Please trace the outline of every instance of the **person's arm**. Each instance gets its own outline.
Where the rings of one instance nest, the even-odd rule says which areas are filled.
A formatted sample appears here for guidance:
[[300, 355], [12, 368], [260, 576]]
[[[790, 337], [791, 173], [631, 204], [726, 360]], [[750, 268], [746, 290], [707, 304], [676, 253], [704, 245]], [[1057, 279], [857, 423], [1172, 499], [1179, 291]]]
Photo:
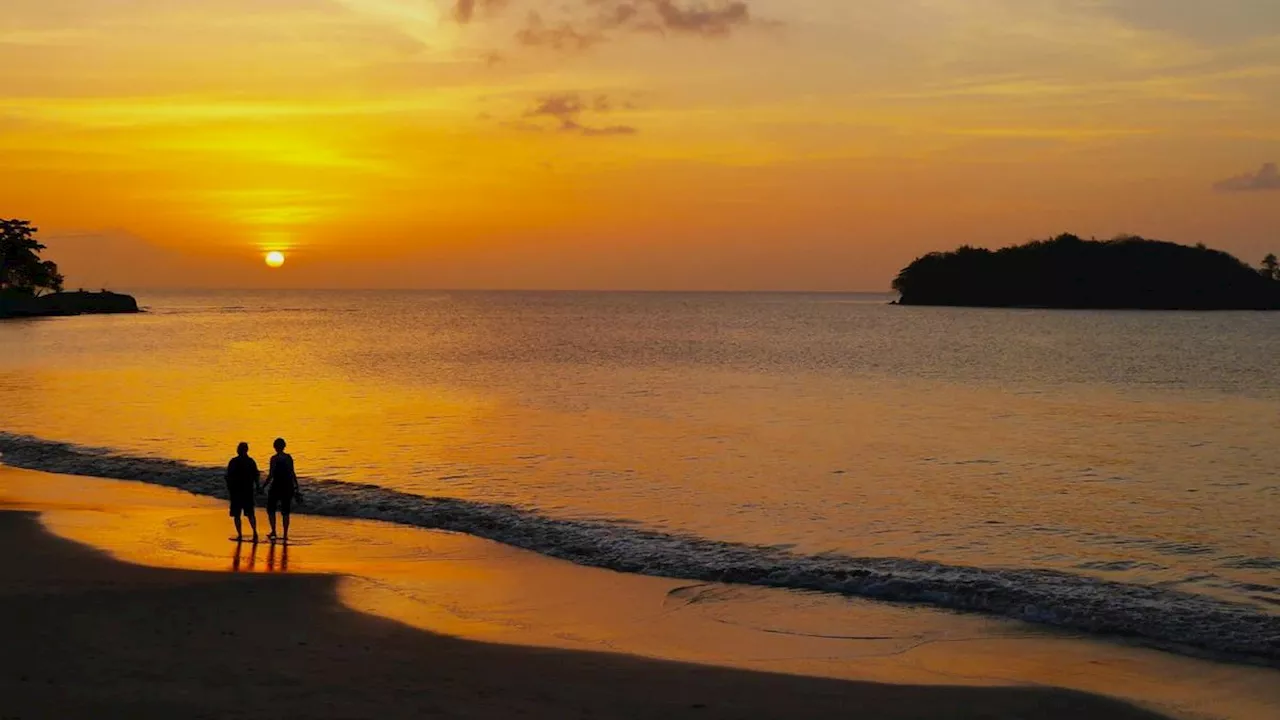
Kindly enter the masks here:
[[295, 464], [293, 468], [292, 476], [293, 478], [293, 490], [295, 495], [299, 495], [300, 488], [298, 479], [298, 475]]
[[269, 471], [266, 479], [262, 485], [262, 489], [266, 490], [274, 480], [275, 462], [275, 455], [269, 460]]
[[233, 475], [234, 461], [228, 463], [225, 475], [225, 479], [229, 497], [233, 493], [234, 489], [233, 483], [234, 479]]
[[255, 494], [261, 494], [263, 490], [264, 486], [262, 483], [261, 473], [255, 461], [253, 464], [253, 478]]

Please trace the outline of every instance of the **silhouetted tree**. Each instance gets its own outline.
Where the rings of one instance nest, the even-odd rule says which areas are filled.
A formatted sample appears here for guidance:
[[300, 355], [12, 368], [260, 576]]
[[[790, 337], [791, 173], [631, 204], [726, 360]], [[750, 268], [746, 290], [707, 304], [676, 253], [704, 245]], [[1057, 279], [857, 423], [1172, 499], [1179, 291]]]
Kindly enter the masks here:
[[1050, 240], [1039, 240], [994, 251], [965, 245], [952, 252], [936, 252], [920, 257], [902, 270], [892, 284], [901, 295], [900, 304], [1005, 307], [1184, 309], [1280, 309], [1280, 285], [1262, 278], [1262, 273], [1225, 252], [1127, 236], [1107, 241], [1086, 240], [1066, 233]]
[[1261, 264], [1261, 271], [1264, 276], [1276, 280], [1280, 280], [1280, 261], [1274, 253], [1270, 253], [1264, 258]]
[[40, 260], [39, 253], [47, 248], [35, 239], [36, 228], [32, 227], [28, 221], [14, 219], [10, 220], [0, 219], [0, 291], [7, 290], [38, 296], [47, 292], [61, 292], [64, 279], [54, 262]]

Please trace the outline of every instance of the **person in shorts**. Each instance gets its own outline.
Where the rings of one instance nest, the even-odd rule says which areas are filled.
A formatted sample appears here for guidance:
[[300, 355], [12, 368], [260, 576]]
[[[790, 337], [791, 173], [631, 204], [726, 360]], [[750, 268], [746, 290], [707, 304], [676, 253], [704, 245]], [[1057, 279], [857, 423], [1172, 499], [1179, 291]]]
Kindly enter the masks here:
[[291, 508], [293, 501], [298, 495], [298, 481], [292, 456], [284, 452], [287, 442], [282, 438], [278, 438], [272, 443], [277, 453], [271, 457], [268, 476], [265, 484], [267, 488], [267, 511], [271, 529], [268, 540], [277, 540], [276, 523], [276, 512], [280, 512], [283, 524], [283, 540], [287, 542], [289, 532]]
[[236, 538], [238, 542], [243, 540], [241, 515], [246, 515], [253, 532], [253, 541], [258, 542], [258, 532], [256, 527], [255, 496], [259, 491], [260, 471], [254, 459], [248, 455], [249, 445], [242, 441], [237, 448], [237, 453], [228, 464], [226, 472], [226, 481], [230, 505], [230, 515], [233, 519], [236, 531]]

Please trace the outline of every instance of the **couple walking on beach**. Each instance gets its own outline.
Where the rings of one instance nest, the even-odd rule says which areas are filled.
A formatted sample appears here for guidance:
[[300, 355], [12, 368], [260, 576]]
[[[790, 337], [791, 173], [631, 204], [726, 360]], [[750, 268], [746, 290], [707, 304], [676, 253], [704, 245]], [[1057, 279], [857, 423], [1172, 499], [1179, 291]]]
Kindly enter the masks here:
[[276, 515], [278, 509], [282, 517], [283, 529], [282, 539], [287, 542], [289, 533], [291, 507], [295, 497], [301, 502], [297, 476], [292, 456], [285, 452], [286, 442], [283, 438], [277, 438], [273, 443], [276, 453], [270, 459], [268, 475], [265, 482], [260, 484], [261, 474], [256, 462], [249, 454], [249, 445], [245, 441], [238, 444], [236, 456], [227, 464], [226, 480], [230, 504], [230, 514], [234, 521], [238, 542], [243, 540], [241, 515], [247, 516], [253, 533], [253, 542], [259, 541], [255, 513], [255, 497], [265, 489], [267, 494], [267, 510], [270, 527], [269, 541], [277, 540]]

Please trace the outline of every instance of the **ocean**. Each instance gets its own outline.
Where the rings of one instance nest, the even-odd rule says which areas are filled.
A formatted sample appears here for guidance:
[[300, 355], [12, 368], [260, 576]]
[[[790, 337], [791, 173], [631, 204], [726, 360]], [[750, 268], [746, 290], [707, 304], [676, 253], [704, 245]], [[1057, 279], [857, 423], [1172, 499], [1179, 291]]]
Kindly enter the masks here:
[[0, 454], [12, 466], [147, 481], [214, 495], [222, 493], [221, 469], [243, 439], [264, 467], [276, 436], [289, 440], [312, 512], [463, 532], [591, 566], [670, 577], [729, 582], [947, 608], [1135, 640], [1175, 651], [1280, 666], [1280, 313], [1083, 312], [896, 307], [883, 295], [467, 292], [224, 292], [138, 292], [147, 313], [0, 323]]

